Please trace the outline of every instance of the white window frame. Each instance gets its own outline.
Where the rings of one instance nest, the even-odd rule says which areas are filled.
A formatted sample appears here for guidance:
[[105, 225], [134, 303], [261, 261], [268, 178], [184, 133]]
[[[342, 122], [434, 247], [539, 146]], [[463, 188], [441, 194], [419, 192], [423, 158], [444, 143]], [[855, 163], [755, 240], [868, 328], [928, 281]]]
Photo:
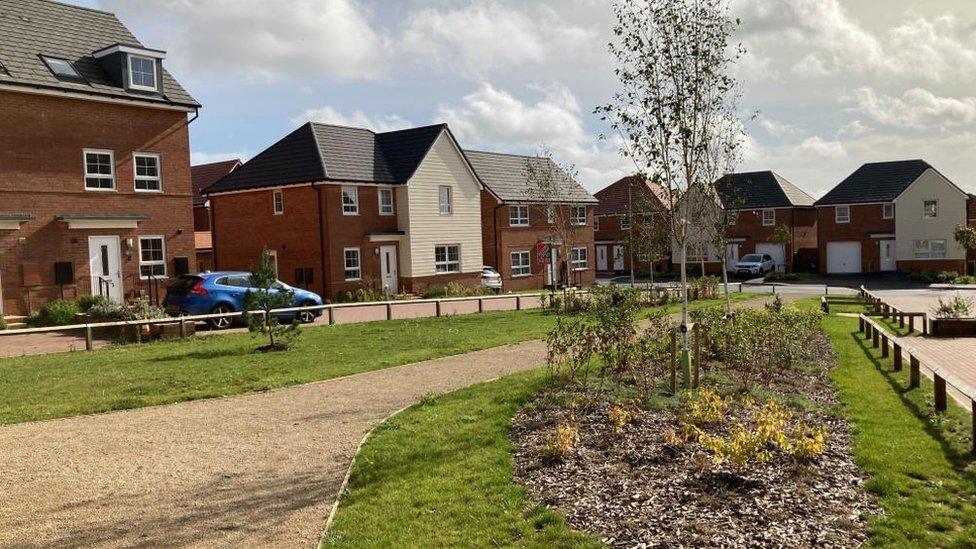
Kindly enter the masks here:
[[[378, 212], [380, 216], [391, 216], [395, 215], [395, 211], [394, 192], [392, 188], [382, 187], [377, 189]], [[389, 204], [384, 204], [383, 199], [384, 194], [385, 195], [389, 196]]]
[[511, 271], [511, 277], [514, 278], [526, 277], [531, 276], [531, 252], [523, 250], [521, 251], [514, 251], [510, 253]]
[[[139, 276], [141, 280], [148, 280], [149, 276], [143, 274], [143, 266], [151, 267], [162, 266], [162, 275], [155, 275], [155, 279], [167, 278], [167, 271], [166, 249], [165, 238], [161, 235], [141, 235], [138, 237], [139, 243]], [[162, 256], [162, 260], [144, 260], [143, 255], [143, 240], [158, 240], [161, 245], [160, 249]]]
[[[843, 224], [850, 223], [851, 216], [850, 207], [849, 205], [839, 205], [834, 207], [835, 215], [835, 224]], [[840, 213], [842, 210], [846, 212], [846, 216], [841, 216]]]
[[[776, 218], [775, 213], [775, 209], [766, 208], [768, 209], [763, 209], [761, 214], [762, 218], [762, 226], [767, 227], [771, 226], [775, 226]], [[770, 219], [767, 220], [767, 214], [770, 214]]]
[[[342, 215], [351, 216], [359, 215], [359, 205], [358, 188], [354, 186], [344, 186], [340, 190], [342, 211]], [[347, 191], [349, 191], [353, 202], [350, 204], [346, 204], [346, 199], [345, 201]], [[347, 209], [347, 207], [352, 209]]]
[[[587, 217], [586, 206], [570, 206], [570, 213], [571, 225], [578, 226], [586, 226]], [[583, 212], [581, 217], [577, 215], [580, 210]]]
[[[459, 243], [453, 244], [441, 244], [435, 245], [434, 254], [434, 259], [435, 273], [439, 275], [442, 274], [452, 274], [461, 272], [461, 248]], [[445, 261], [437, 261], [437, 254], [438, 248], [445, 248]], [[450, 248], [457, 248], [457, 259], [454, 261], [450, 260]], [[444, 266], [443, 270], [439, 269]]]
[[[584, 246], [582, 247], [573, 247], [571, 251], [571, 271], [584, 271], [588, 269], [588, 248]], [[582, 252], [581, 257], [578, 257], [578, 252]]]
[[[362, 279], [362, 256], [360, 248], [356, 247], [348, 247], [343, 248], [344, 266], [344, 281], [358, 281]], [[349, 262], [348, 252], [355, 252], [356, 264], [354, 267], [350, 267]], [[349, 277], [350, 272], [356, 272], [355, 276]]]
[[621, 230], [631, 230], [631, 220], [629, 215], [621, 215], [619, 225]]
[[890, 202], [882, 205], [883, 209], [882, 216], [883, 219], [894, 219], [894, 203]]
[[438, 188], [438, 210], [440, 215], [445, 216], [453, 215], [453, 190], [451, 186], [445, 185], [440, 185]]
[[[159, 88], [159, 77], [156, 60], [154, 58], [131, 54], [127, 54], [127, 61], [129, 88], [131, 89], [156, 92]], [[153, 69], [153, 81], [154, 85], [152, 87], [134, 83], [133, 59], [147, 60], [151, 62]]]
[[[133, 152], [133, 187], [135, 192], [144, 193], [163, 193], [162, 178], [161, 156], [155, 153]], [[156, 177], [138, 176], [137, 158], [150, 158], [155, 159], [157, 175]], [[139, 189], [138, 184], [141, 180], [146, 182], [155, 181], [158, 187], [155, 189]]]
[[[526, 227], [530, 226], [529, 207], [526, 205], [509, 205], [509, 227]], [[522, 212], [524, 212], [524, 216], [521, 216]]]
[[[925, 219], [938, 219], [939, 202], [938, 199], [923, 199], [922, 218]], [[934, 215], [928, 215], [927, 206], [928, 203], [934, 203]]]
[[[110, 150], [96, 149], [83, 149], [84, 187], [86, 191], [99, 192], [115, 192], [116, 190], [114, 151]], [[87, 156], [90, 154], [105, 154], [109, 156], [110, 174], [90, 174], [88, 171], [88, 165]], [[107, 180], [111, 182], [111, 188], [94, 188], [88, 186], [88, 178]]]
[[[943, 259], [947, 257], [948, 248], [947, 247], [948, 243], [946, 239], [922, 239], [913, 241], [913, 256], [917, 259]], [[941, 243], [942, 250], [934, 253], [932, 243]]]
[[283, 215], [284, 211], [284, 206], [283, 189], [277, 189], [272, 191], [273, 213], [275, 215]]
[[[71, 61], [65, 58], [47, 55], [42, 55], [40, 56], [47, 67], [56, 78], [79, 79], [83, 79], [78, 70]], [[71, 72], [70, 74], [63, 74], [58, 72], [54, 67], [55, 62], [63, 62]]]

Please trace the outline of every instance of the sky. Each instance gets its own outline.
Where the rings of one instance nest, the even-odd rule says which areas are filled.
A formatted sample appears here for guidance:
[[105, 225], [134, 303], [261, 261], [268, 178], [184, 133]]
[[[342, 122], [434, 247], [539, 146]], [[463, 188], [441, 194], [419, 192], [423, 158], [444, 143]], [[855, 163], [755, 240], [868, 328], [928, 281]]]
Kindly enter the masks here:
[[[446, 122], [465, 148], [532, 154], [545, 145], [560, 163], [574, 165], [579, 180], [593, 193], [630, 171], [613, 139], [600, 139], [609, 129], [592, 110], [609, 101], [617, 86], [608, 49], [613, 20], [609, 1], [593, 0], [69, 0], [74, 3], [114, 12], [146, 46], [167, 50], [166, 67], [204, 106], [191, 127], [192, 162], [198, 163], [236, 157], [247, 160], [307, 120], [364, 127], [379, 131]], [[965, 190], [976, 193], [976, 1], [957, 0], [730, 0], [732, 12], [742, 21], [735, 37], [748, 51], [734, 70], [743, 92], [740, 108], [748, 131], [740, 171], [773, 170], [818, 198], [864, 162], [923, 158]]]

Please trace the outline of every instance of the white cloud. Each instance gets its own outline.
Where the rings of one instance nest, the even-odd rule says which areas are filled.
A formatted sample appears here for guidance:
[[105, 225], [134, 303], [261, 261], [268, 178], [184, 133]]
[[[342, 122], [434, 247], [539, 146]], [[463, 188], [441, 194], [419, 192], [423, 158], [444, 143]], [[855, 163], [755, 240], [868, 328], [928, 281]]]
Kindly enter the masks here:
[[801, 154], [809, 154], [824, 158], [837, 158], [845, 156], [846, 152], [842, 143], [838, 141], [828, 141], [818, 136], [812, 136], [805, 139], [797, 148], [797, 152]]
[[459, 105], [441, 105], [437, 112], [437, 120], [446, 122], [465, 147], [481, 147], [507, 152], [530, 154], [536, 152], [543, 145], [551, 149], [557, 162], [574, 164], [579, 171], [579, 179], [589, 190], [594, 191], [633, 171], [632, 166], [619, 155], [620, 140], [614, 137], [602, 142], [594, 135], [584, 130], [581, 114], [582, 110], [575, 97], [566, 87], [556, 85], [545, 88], [533, 88], [544, 96], [536, 103], [526, 103], [506, 91], [498, 89], [485, 82], [478, 90], [464, 97]]
[[838, 137], [847, 136], [858, 136], [868, 132], [872, 129], [857, 119], [848, 123], [840, 128], [837, 133]]
[[543, 7], [530, 11], [526, 9], [512, 9], [497, 2], [475, 2], [458, 9], [448, 10], [428, 8], [417, 11], [409, 17], [403, 33], [402, 48], [408, 54], [419, 57], [423, 63], [432, 63], [442, 68], [477, 77], [502, 68], [509, 70], [520, 65], [541, 65], [555, 54], [562, 55], [582, 49], [594, 39], [595, 33], [567, 23], [556, 11]]
[[170, 48], [179, 60], [179, 65], [196, 74], [221, 75], [225, 78], [230, 74], [272, 79], [285, 75], [326, 75], [342, 80], [377, 78], [384, 72], [384, 42], [373, 30], [365, 12], [354, 0], [291, 0], [286, 6], [268, 0], [144, 0], [138, 3], [127, 0], [103, 0], [104, 6], [128, 20], [138, 20], [146, 26], [154, 27], [157, 39], [170, 40]]
[[762, 115], [759, 115], [756, 119], [756, 123], [768, 134], [775, 137], [794, 135], [802, 131], [798, 127], [793, 125], [776, 121]]
[[864, 87], [853, 91], [850, 100], [857, 110], [881, 124], [897, 127], [920, 129], [931, 128], [944, 129], [948, 127], [972, 125], [976, 120], [976, 97], [940, 97], [925, 89], [915, 88], [908, 90], [900, 97], [879, 94], [872, 88]]
[[370, 116], [361, 111], [355, 111], [347, 115], [342, 113], [329, 105], [317, 108], [307, 109], [300, 115], [290, 118], [291, 122], [295, 125], [301, 125], [308, 121], [345, 126], [365, 128], [378, 132], [384, 132], [407, 128], [413, 126], [410, 121], [396, 115], [388, 115]]

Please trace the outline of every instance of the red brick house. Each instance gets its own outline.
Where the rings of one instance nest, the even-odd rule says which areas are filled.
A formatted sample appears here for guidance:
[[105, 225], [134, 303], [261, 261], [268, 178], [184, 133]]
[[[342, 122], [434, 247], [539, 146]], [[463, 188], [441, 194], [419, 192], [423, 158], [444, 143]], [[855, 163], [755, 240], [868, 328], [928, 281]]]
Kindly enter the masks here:
[[[595, 282], [593, 212], [596, 201], [583, 187], [549, 159], [545, 158], [467, 150], [466, 155], [485, 186], [481, 196], [481, 225], [484, 265], [496, 268], [502, 277], [504, 290], [513, 291], [542, 288], [554, 285], [584, 286]], [[542, 191], [530, 172], [553, 183], [552, 187]]]
[[954, 240], [954, 227], [967, 223], [967, 204], [970, 196], [923, 160], [906, 160], [864, 164], [816, 202], [819, 217], [820, 271], [824, 274], [869, 273], [904, 271], [933, 271], [948, 270], [964, 273], [967, 251]]
[[206, 198], [202, 195], [201, 191], [217, 182], [242, 164], [239, 159], [228, 160], [191, 166], [191, 175], [193, 190], [193, 208], [195, 251], [199, 271], [213, 270], [213, 260], [212, 239], [210, 223], [210, 205]]
[[483, 185], [445, 124], [381, 133], [359, 128], [306, 123], [203, 191], [210, 203], [215, 270], [243, 270], [254, 268], [264, 248], [275, 254], [280, 280], [319, 292], [324, 298], [334, 298], [341, 292], [365, 287], [389, 293], [418, 292], [430, 284], [444, 285], [454, 281], [470, 285], [482, 284], [481, 194]]
[[188, 124], [199, 105], [164, 68], [165, 52], [143, 46], [113, 14], [44, 0], [0, 1], [0, 302], [3, 315], [28, 315], [53, 298], [102, 293], [119, 302], [143, 295], [162, 286], [158, 281], [195, 268], [189, 161]]
[[[653, 222], [653, 216], [667, 210], [667, 198], [662, 188], [640, 176], [626, 176], [598, 191], [594, 196], [599, 202], [595, 208], [595, 222], [596, 268], [598, 272], [617, 273], [630, 270], [631, 258], [627, 243], [633, 220]], [[655, 269], [665, 268], [668, 261], [666, 257], [655, 266]], [[647, 267], [647, 263], [642, 263], [636, 257], [639, 266]], [[668, 256], [665, 249], [663, 255]]]
[[[773, 258], [777, 270], [782, 272], [815, 271], [818, 245], [817, 234], [818, 217], [813, 198], [781, 176], [770, 170], [726, 175], [715, 183], [721, 208], [734, 214], [729, 218], [735, 222], [727, 231], [726, 264], [730, 270], [740, 258], [749, 253], [769, 254]], [[706, 272], [721, 273], [721, 258], [713, 246], [699, 242], [689, 247], [688, 265], [704, 265]], [[786, 244], [773, 242], [774, 232], [788, 230], [789, 238]], [[671, 259], [676, 263], [680, 260], [676, 251]]]

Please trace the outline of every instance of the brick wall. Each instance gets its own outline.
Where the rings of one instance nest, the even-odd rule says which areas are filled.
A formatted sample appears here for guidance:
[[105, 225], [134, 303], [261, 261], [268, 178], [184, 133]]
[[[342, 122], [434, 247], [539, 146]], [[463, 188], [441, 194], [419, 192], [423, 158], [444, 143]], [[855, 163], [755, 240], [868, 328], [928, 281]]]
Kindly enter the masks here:
[[[515, 291], [544, 288], [546, 267], [537, 263], [535, 249], [538, 242], [549, 240], [553, 236], [552, 227], [547, 221], [546, 208], [542, 206], [529, 206], [529, 227], [510, 227], [510, 211], [507, 204], [499, 206], [495, 197], [482, 195], [484, 257], [485, 264], [495, 267], [502, 276], [504, 290]], [[595, 255], [593, 221], [593, 206], [587, 206], [587, 225], [574, 228], [569, 232], [567, 245], [559, 250], [561, 261], [569, 261], [571, 247], [587, 247], [588, 268], [584, 271], [570, 271], [570, 283], [576, 285], [589, 285], [595, 281]], [[511, 253], [518, 251], [529, 251], [531, 256], [531, 274], [527, 276], [512, 276]], [[569, 219], [569, 206], [563, 206], [562, 219]]]
[[822, 274], [827, 273], [827, 244], [831, 242], [861, 242], [861, 273], [880, 273], [880, 254], [878, 239], [871, 238], [870, 234], [895, 234], [895, 219], [883, 219], [883, 206], [880, 204], [850, 205], [850, 223], [835, 223], [835, 206], [825, 206], [818, 208], [819, 269]]
[[785, 226], [791, 230], [791, 242], [785, 246], [785, 263], [787, 272], [810, 270], [810, 264], [817, 260], [817, 210], [810, 208], [789, 208], [774, 208], [775, 221], [772, 226], [764, 226], [762, 222], [762, 210], [743, 210], [738, 213], [735, 226], [730, 229], [729, 235], [739, 243], [739, 257], [756, 251], [757, 244], [768, 243], [778, 226]]
[[[118, 236], [122, 243], [122, 270], [124, 295], [131, 299], [148, 289], [138, 275], [138, 235], [162, 235], [166, 244], [167, 272], [172, 273], [174, 256], [188, 257], [191, 271], [195, 269], [187, 123], [186, 112], [1, 91], [0, 100], [0, 213], [31, 214], [36, 217], [16, 230], [0, 230], [0, 277], [5, 315], [29, 314], [51, 299], [91, 293], [88, 245], [88, 236]], [[93, 192], [84, 190], [83, 148], [114, 150], [116, 192]], [[64, 222], [54, 219], [59, 214], [115, 214], [123, 212], [145, 214], [149, 218], [134, 229], [69, 230]], [[132, 152], [153, 152], [161, 156], [162, 194], [135, 193], [134, 189]], [[62, 288], [54, 285], [54, 262], [72, 261], [75, 282]], [[22, 274], [25, 265], [40, 273], [40, 285], [25, 288]], [[129, 256], [126, 243], [131, 237], [134, 243]]]

